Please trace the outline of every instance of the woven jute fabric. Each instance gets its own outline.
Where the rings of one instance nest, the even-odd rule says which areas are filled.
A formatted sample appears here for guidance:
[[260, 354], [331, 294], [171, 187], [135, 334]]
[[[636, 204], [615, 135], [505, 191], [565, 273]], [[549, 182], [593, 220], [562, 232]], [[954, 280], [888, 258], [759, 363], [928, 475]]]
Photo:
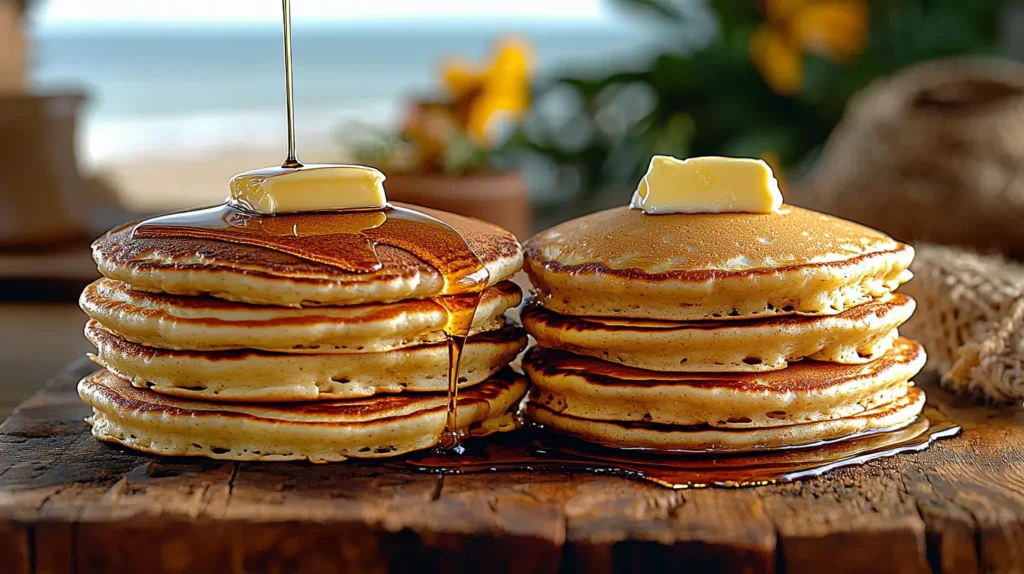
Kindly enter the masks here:
[[901, 329], [901, 333], [922, 342], [929, 355], [929, 366], [941, 375], [943, 384], [952, 390], [983, 396], [994, 402], [1024, 401], [1024, 266], [997, 256], [980, 255], [955, 248], [919, 244], [912, 269], [916, 277], [902, 289], [917, 300], [918, 308], [913, 318]]
[[1024, 65], [1000, 59], [961, 58], [929, 62], [908, 68], [895, 76], [877, 81], [852, 99], [840, 124], [834, 130], [813, 173], [796, 187], [787, 199], [794, 203], [834, 214], [878, 228], [902, 240], [970, 246], [982, 251], [1024, 252], [1024, 80]]

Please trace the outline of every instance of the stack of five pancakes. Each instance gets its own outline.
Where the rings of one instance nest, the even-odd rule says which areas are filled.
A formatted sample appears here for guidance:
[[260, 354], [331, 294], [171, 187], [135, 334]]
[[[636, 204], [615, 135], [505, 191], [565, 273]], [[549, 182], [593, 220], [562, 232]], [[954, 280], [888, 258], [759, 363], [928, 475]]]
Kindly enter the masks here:
[[[392, 456], [435, 445], [445, 425], [448, 382], [447, 312], [437, 299], [446, 281], [439, 271], [406, 251], [385, 244], [374, 247], [381, 269], [368, 273], [355, 273], [264, 247], [188, 237], [160, 238], [138, 236], [130, 224], [112, 230], [93, 244], [94, 257], [104, 277], [82, 292], [81, 306], [91, 318], [85, 332], [98, 349], [93, 361], [105, 368], [80, 382], [79, 395], [94, 408], [93, 433], [99, 439], [162, 455], [198, 455], [225, 459], [334, 461], [354, 457]], [[520, 304], [521, 290], [508, 279], [522, 267], [522, 248], [509, 232], [487, 223], [438, 211], [421, 210], [456, 229], [490, 275], [466, 342], [460, 372], [458, 426], [464, 433], [484, 435], [516, 428], [518, 405], [526, 390], [526, 381], [506, 367], [527, 343], [522, 329], [505, 323], [504, 312]]]
[[913, 314], [914, 300], [893, 291], [909, 278], [914, 249], [876, 231], [831, 216], [785, 205], [775, 214], [736, 213], [651, 215], [623, 207], [591, 214], [544, 231], [526, 242], [526, 268], [538, 296], [522, 313], [523, 324], [538, 343], [524, 358], [523, 367], [532, 384], [526, 403], [526, 417], [551, 429], [606, 446], [691, 451], [795, 447], [910, 424], [923, 408], [925, 396], [910, 380], [923, 366], [926, 354], [918, 343], [898, 337], [897, 328]]

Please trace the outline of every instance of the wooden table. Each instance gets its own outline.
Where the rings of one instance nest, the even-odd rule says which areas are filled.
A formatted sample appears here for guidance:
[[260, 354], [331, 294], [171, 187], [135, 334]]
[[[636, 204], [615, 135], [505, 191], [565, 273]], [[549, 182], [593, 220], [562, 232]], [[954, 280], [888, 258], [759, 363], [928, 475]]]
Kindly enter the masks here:
[[621, 478], [555, 471], [438, 476], [395, 470], [375, 464], [238, 463], [156, 458], [97, 443], [81, 420], [89, 411], [77, 398], [73, 385], [92, 366], [78, 361], [0, 425], [0, 572], [233, 572], [352, 571], [579, 572], [675, 571], [810, 572], [1024, 572], [1024, 413], [1018, 409], [991, 409], [973, 405], [926, 383], [931, 402], [964, 427], [963, 436], [940, 442], [927, 451], [838, 470], [816, 480], [757, 488], [674, 491]]

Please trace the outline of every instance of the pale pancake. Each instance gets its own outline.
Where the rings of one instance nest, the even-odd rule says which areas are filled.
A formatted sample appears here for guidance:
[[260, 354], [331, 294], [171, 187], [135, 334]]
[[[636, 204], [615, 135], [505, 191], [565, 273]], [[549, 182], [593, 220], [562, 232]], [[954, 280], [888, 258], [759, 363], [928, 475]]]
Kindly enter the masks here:
[[534, 347], [523, 358], [523, 368], [533, 385], [529, 400], [569, 417], [609, 421], [629, 421], [688, 426], [701, 425], [726, 429], [774, 427], [852, 417], [897, 399], [907, 391], [907, 381], [920, 371], [926, 360], [924, 349], [914, 341], [899, 338], [890, 352], [873, 362], [859, 365], [842, 365], [812, 361], [798, 362], [783, 370], [760, 373], [663, 373], [636, 369], [564, 352]]
[[894, 294], [830, 316], [791, 316], [733, 321], [672, 322], [637, 319], [621, 319], [559, 315], [532, 303], [521, 312], [523, 325], [541, 346], [595, 357], [636, 368], [674, 372], [759, 372], [783, 369], [790, 362], [805, 358], [845, 364], [858, 364], [872, 361], [887, 352], [898, 335], [897, 327], [910, 318], [915, 308], [914, 300], [902, 294]]
[[[151, 347], [187, 350], [227, 350], [244, 348], [297, 353], [376, 353], [413, 346], [445, 341], [446, 311], [434, 300], [409, 300], [396, 303], [299, 308], [248, 305], [207, 297], [185, 297], [137, 291], [118, 281], [100, 279], [86, 288], [80, 299], [82, 310], [109, 330], [131, 341]], [[500, 328], [504, 323], [503, 313], [521, 302], [521, 288], [508, 280], [485, 290], [475, 316], [471, 334]]]
[[[249, 404], [214, 403], [171, 397], [136, 388], [127, 381], [105, 371], [100, 371], [80, 381], [78, 389], [81, 398], [95, 410], [90, 421], [95, 438], [153, 454], [176, 456], [197, 456], [233, 460], [308, 460], [316, 462], [341, 461], [350, 458], [373, 458], [393, 456], [435, 446], [445, 423], [447, 398], [445, 394], [401, 394], [343, 401]], [[474, 435], [483, 435], [516, 429], [516, 408], [526, 389], [526, 380], [507, 369], [482, 383], [459, 394], [458, 427]]]
[[[317, 263], [268, 249], [210, 240], [132, 237], [133, 222], [114, 229], [93, 243], [93, 256], [102, 275], [126, 282], [139, 289], [183, 295], [209, 294], [219, 298], [257, 304], [295, 306], [320, 304], [344, 305], [430, 298], [441, 294], [444, 279], [435, 269], [403, 250], [388, 246], [379, 246], [376, 251], [383, 265], [380, 271], [369, 273], [352, 273], [333, 266]], [[514, 275], [522, 267], [522, 249], [515, 237], [504, 229], [482, 221], [430, 209], [414, 207], [449, 224], [461, 233], [490, 274], [489, 284], [494, 285]]]
[[907, 269], [914, 255], [913, 248], [869, 228], [823, 214], [786, 205], [776, 214], [731, 213], [650, 215], [624, 207], [598, 212], [560, 224], [540, 233], [526, 242], [526, 269], [544, 307], [558, 313], [577, 316], [624, 317], [679, 321], [738, 318], [786, 314], [830, 315], [886, 295], [912, 276]]
[[[137, 386], [170, 395], [213, 401], [294, 401], [355, 398], [402, 392], [446, 392], [448, 385], [448, 349], [446, 343], [424, 345], [381, 353], [332, 354], [295, 354], [248, 350], [226, 351], [176, 351], [151, 348], [127, 341], [108, 331], [93, 320], [86, 326], [86, 336], [98, 349], [93, 361]], [[519, 327], [507, 326], [501, 329], [472, 336], [467, 340], [460, 363], [460, 389], [478, 384], [506, 366], [526, 346], [526, 335]]]
[[690, 426], [663, 425], [652, 423], [599, 421], [567, 416], [532, 402], [527, 402], [526, 413], [529, 418], [553, 430], [588, 441], [615, 448], [642, 448], [684, 451], [743, 451], [813, 445], [822, 441], [837, 440], [861, 433], [900, 428], [912, 423], [920, 413], [925, 403], [925, 393], [916, 387], [908, 387], [906, 392], [894, 401], [849, 417], [778, 427], [735, 429], [725, 429], [702, 425]]

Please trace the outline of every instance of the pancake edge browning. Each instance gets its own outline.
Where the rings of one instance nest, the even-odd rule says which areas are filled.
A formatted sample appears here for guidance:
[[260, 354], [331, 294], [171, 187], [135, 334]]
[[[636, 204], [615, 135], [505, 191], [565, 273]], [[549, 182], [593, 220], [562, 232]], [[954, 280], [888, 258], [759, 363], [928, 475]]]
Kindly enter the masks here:
[[[189, 296], [206, 295], [236, 302], [294, 307], [322, 305], [348, 305], [370, 303], [387, 303], [409, 299], [424, 299], [440, 295], [443, 285], [441, 274], [409, 253], [390, 246], [380, 246], [378, 253], [385, 267], [380, 272], [354, 273], [263, 248], [204, 239], [133, 238], [131, 232], [138, 220], [113, 229], [92, 244], [92, 253], [99, 270], [105, 277], [131, 284], [135, 289]], [[522, 266], [523, 253], [521, 245], [510, 232], [488, 222], [431, 209], [409, 206], [446, 222], [462, 233], [489, 273], [488, 287], [513, 276]]]
[[869, 362], [885, 354], [898, 336], [897, 328], [911, 317], [916, 305], [910, 297], [898, 293], [830, 316], [788, 316], [740, 321], [678, 322], [611, 320], [559, 315], [532, 302], [521, 312], [522, 324], [542, 347], [562, 350], [636, 368], [670, 372], [759, 372], [783, 369], [791, 362], [806, 359], [846, 364], [859, 364]]
[[[140, 451], [165, 456], [197, 456], [225, 460], [239, 460], [335, 462], [355, 458], [378, 458], [396, 456], [436, 445], [445, 417], [444, 399], [423, 410], [414, 409], [422, 394], [405, 401], [404, 395], [394, 395], [389, 400], [408, 403], [405, 412], [352, 421], [330, 421], [332, 404], [345, 402], [283, 403], [245, 406], [172, 398], [134, 388], [130, 383], [106, 371], [99, 371], [84, 378], [78, 385], [79, 396], [94, 409], [89, 420], [94, 438]], [[496, 376], [464, 392], [460, 401], [458, 426], [474, 437], [517, 429], [516, 412], [527, 385], [525, 379], [506, 368]], [[312, 413], [315, 420], [295, 420], [306, 413]]]
[[[366, 397], [378, 394], [433, 392], [447, 392], [447, 343], [438, 343], [379, 353], [337, 354], [300, 354], [247, 350], [223, 351], [180, 351], [150, 348], [121, 338], [91, 320], [86, 328], [86, 336], [98, 350], [90, 356], [94, 363], [131, 382], [134, 386], [167, 395], [210, 401], [259, 402], [329, 400]], [[515, 358], [526, 345], [527, 337], [521, 328], [508, 325], [500, 329], [472, 336], [467, 341], [462, 360], [460, 389], [477, 384], [493, 375]]]
[[889, 294], [913, 276], [908, 268], [914, 257], [914, 248], [901, 242], [893, 249], [873, 252], [851, 257], [846, 260], [734, 271], [722, 270], [647, 272], [636, 269], [613, 269], [597, 262], [574, 265], [565, 265], [543, 258], [539, 249], [527, 242], [524, 268], [536, 290], [536, 300], [547, 309], [565, 315], [686, 321], [715, 319], [722, 320], [795, 314], [832, 315]]
[[598, 421], [564, 415], [529, 400], [526, 404], [526, 417], [552, 430], [589, 442], [612, 448], [639, 448], [686, 451], [742, 452], [780, 448], [795, 448], [812, 445], [824, 441], [840, 440], [867, 432], [896, 430], [912, 423], [921, 412], [925, 403], [925, 393], [916, 387], [909, 386], [906, 393], [892, 402], [850, 417], [778, 427], [737, 429], [724, 429], [698, 425], [694, 426], [662, 425], [639, 422]]
[[[109, 330], [128, 340], [150, 347], [185, 350], [226, 350], [247, 348], [296, 353], [331, 353], [381, 352], [406, 347], [444, 341], [445, 310], [430, 300], [411, 300], [388, 304], [371, 304], [336, 307], [295, 308], [247, 305], [206, 297], [185, 297], [136, 291], [123, 283], [101, 278], [88, 286], [81, 295], [80, 307], [92, 318]], [[504, 324], [503, 313], [521, 302], [522, 290], [510, 280], [484, 290], [470, 334], [497, 329]]]
[[896, 399], [905, 392], [908, 381], [920, 372], [927, 359], [922, 345], [908, 339], [899, 339], [891, 351], [874, 362], [860, 365], [841, 365], [809, 361], [797, 363], [784, 370], [761, 373], [662, 373], [626, 367], [592, 358], [534, 347], [522, 358], [523, 369], [532, 384], [529, 400], [568, 416], [593, 420], [681, 425], [706, 425], [728, 429], [783, 426], [852, 416]]

